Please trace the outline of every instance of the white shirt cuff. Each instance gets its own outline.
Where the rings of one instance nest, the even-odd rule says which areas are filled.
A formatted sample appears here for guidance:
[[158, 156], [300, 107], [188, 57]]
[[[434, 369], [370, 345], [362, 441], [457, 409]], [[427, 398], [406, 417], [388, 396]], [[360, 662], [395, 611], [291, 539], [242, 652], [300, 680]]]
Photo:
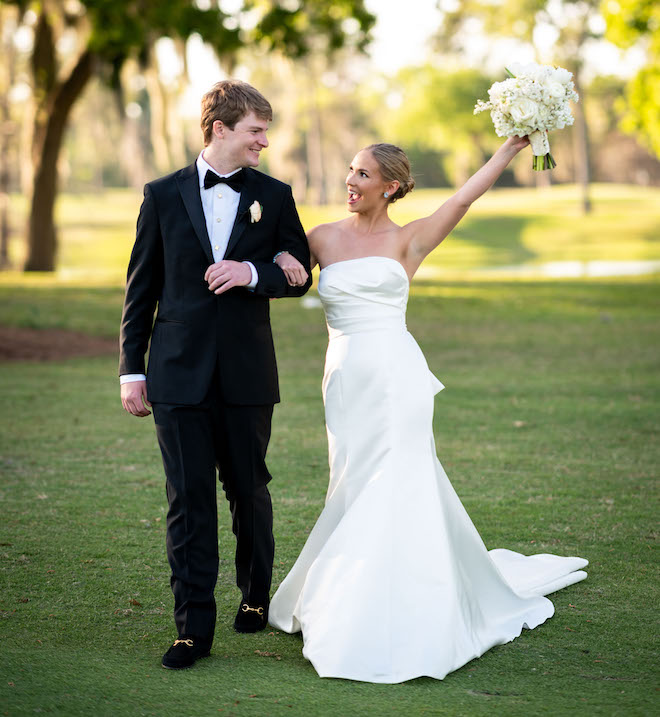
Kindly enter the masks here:
[[120, 385], [131, 382], [142, 381], [146, 381], [146, 376], [143, 374], [126, 374], [120, 376]]
[[242, 262], [246, 264], [250, 267], [252, 277], [250, 283], [245, 287], [250, 290], [254, 290], [258, 282], [258, 273], [254, 265], [249, 261]]

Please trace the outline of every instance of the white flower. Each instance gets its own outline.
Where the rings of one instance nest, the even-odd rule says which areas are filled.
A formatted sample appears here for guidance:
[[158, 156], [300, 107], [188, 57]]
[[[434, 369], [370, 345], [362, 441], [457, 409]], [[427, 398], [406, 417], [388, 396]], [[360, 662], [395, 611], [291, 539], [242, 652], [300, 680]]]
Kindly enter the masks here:
[[263, 208], [256, 199], [249, 207], [250, 218], [250, 222], [253, 223], [259, 222], [262, 216], [262, 212]]
[[547, 95], [549, 97], [553, 99], [563, 99], [566, 94], [566, 90], [565, 85], [558, 81], [551, 79], [547, 79], [542, 85], [543, 89]]
[[533, 63], [524, 64], [518, 63], [513, 63], [508, 66], [509, 71], [517, 78], [522, 77], [528, 77], [534, 80], [538, 81], [546, 74], [546, 67]]
[[561, 67], [553, 68], [552, 79], [563, 84], [564, 85], [568, 85], [572, 78], [572, 73]]
[[518, 124], [531, 124], [536, 118], [539, 113], [539, 108], [537, 103], [523, 96], [512, 99], [510, 104], [508, 110], [513, 120]]
[[501, 98], [507, 87], [506, 82], [495, 82], [492, 86], [488, 91], [489, 97], [492, 102], [496, 102]]

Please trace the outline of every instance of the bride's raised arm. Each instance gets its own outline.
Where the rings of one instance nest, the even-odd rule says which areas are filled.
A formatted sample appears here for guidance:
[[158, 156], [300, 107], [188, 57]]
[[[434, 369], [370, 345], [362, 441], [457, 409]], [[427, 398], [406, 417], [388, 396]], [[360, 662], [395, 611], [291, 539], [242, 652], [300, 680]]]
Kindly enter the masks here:
[[464, 216], [472, 204], [491, 187], [516, 154], [530, 143], [527, 138], [511, 137], [506, 140], [486, 164], [479, 169], [461, 188], [430, 216], [409, 223], [405, 228], [410, 234], [406, 258], [410, 268], [416, 269], [427, 255], [440, 244]]

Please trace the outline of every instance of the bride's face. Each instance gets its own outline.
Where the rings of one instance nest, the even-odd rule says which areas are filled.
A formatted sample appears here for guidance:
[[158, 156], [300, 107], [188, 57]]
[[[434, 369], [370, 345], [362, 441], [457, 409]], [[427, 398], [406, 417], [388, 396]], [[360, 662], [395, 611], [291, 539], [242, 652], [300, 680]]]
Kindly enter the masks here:
[[383, 195], [388, 185], [383, 181], [377, 162], [369, 150], [361, 150], [352, 161], [345, 181], [348, 191], [347, 205], [350, 212], [362, 212], [376, 207], [386, 202]]

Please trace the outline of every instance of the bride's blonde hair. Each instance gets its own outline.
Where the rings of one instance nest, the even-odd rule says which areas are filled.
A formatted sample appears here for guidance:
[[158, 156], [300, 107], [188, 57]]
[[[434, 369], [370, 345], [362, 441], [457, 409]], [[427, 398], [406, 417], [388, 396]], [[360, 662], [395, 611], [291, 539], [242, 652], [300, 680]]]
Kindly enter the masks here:
[[393, 194], [388, 197], [388, 203], [392, 203], [404, 196], [413, 189], [415, 185], [415, 181], [410, 172], [410, 163], [408, 157], [402, 149], [392, 144], [384, 143], [375, 143], [364, 148], [372, 153], [372, 155], [378, 164], [381, 175], [385, 182], [398, 181], [400, 186]]

